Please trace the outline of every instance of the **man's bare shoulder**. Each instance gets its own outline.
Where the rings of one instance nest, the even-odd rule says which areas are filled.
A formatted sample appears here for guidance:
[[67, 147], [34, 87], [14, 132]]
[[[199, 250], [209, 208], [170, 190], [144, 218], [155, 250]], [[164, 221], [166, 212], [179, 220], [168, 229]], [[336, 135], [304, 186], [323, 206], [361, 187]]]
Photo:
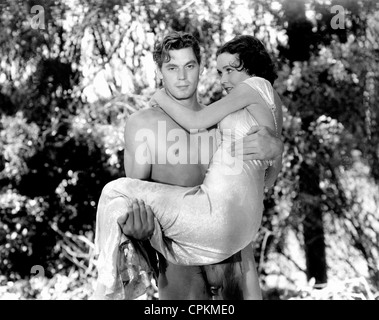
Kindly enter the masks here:
[[129, 116], [125, 124], [125, 130], [132, 130], [143, 128], [150, 128], [160, 120], [167, 120], [169, 117], [161, 108], [153, 107], [145, 109], [142, 109], [135, 112]]

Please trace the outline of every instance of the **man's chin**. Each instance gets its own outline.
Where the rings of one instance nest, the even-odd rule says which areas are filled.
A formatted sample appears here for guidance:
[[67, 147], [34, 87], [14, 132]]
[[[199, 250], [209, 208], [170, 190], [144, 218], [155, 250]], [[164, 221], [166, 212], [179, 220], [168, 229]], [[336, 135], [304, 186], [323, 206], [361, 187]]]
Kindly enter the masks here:
[[188, 94], [182, 93], [178, 93], [180, 94], [176, 94], [172, 96], [177, 100], [185, 100], [189, 99], [194, 95], [192, 94], [193, 95], [186, 93]]

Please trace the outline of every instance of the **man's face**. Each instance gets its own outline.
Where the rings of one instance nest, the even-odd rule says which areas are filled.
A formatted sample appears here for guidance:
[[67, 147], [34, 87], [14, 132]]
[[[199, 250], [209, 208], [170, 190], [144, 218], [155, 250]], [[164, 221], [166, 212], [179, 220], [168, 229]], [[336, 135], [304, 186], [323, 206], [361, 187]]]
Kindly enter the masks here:
[[169, 94], [178, 100], [185, 100], [191, 98], [196, 93], [200, 72], [200, 67], [192, 48], [186, 48], [182, 49], [169, 51], [170, 61], [166, 62], [163, 62], [161, 70], [158, 70], [158, 76], [163, 80], [163, 84]]

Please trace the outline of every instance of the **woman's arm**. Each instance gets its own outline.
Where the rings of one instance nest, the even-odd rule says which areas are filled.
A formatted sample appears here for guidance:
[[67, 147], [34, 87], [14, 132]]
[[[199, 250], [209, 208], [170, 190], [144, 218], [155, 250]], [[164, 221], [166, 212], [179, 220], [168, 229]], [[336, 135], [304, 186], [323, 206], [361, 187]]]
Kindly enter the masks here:
[[258, 92], [245, 83], [240, 83], [226, 96], [218, 101], [211, 104], [205, 108], [199, 111], [194, 111], [187, 108], [172, 99], [165, 93], [161, 91], [157, 91], [154, 95], [153, 98], [161, 108], [181, 126], [187, 130], [196, 129], [203, 129], [208, 128], [222, 120], [226, 115], [250, 105], [258, 103], [262, 99]]

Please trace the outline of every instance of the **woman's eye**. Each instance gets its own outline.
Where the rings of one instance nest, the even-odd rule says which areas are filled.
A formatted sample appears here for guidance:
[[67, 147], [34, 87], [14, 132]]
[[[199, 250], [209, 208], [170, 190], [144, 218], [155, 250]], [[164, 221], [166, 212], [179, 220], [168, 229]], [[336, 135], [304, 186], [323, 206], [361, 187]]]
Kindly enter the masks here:
[[226, 71], [228, 74], [232, 72], [234, 70], [230, 68], [227, 68]]

